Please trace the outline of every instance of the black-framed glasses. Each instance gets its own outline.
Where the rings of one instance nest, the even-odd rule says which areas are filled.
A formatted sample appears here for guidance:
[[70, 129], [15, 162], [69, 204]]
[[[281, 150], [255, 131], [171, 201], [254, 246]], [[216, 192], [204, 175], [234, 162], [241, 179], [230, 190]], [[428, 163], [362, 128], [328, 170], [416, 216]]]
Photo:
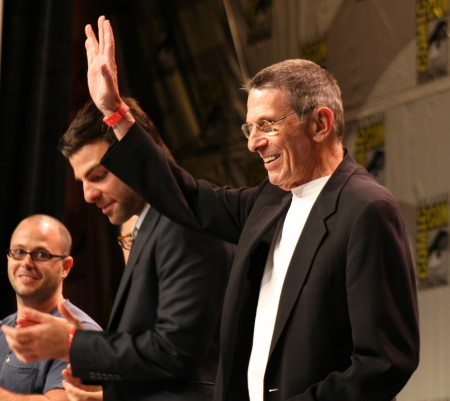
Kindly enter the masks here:
[[120, 246], [126, 250], [130, 250], [133, 244], [134, 240], [134, 239], [131, 233], [129, 233], [123, 236], [119, 236], [117, 237], [117, 241]]
[[15, 260], [25, 260], [26, 255], [30, 255], [33, 261], [43, 262], [48, 261], [53, 258], [59, 258], [63, 259], [67, 257], [67, 255], [57, 255], [53, 254], [43, 251], [39, 250], [28, 252], [22, 249], [18, 248], [7, 249], [7, 255]]
[[[256, 124], [252, 124], [246, 123], [242, 124], [241, 128], [244, 135], [247, 139], [250, 137], [251, 133], [255, 127], [260, 131], [267, 135], [271, 136], [277, 134], [278, 132], [273, 126], [278, 123], [282, 121], [288, 117], [297, 113], [293, 112], [284, 116], [279, 119], [270, 121], [268, 120], [262, 120]], [[302, 116], [306, 115], [318, 106], [313, 106], [308, 108], [302, 112]]]

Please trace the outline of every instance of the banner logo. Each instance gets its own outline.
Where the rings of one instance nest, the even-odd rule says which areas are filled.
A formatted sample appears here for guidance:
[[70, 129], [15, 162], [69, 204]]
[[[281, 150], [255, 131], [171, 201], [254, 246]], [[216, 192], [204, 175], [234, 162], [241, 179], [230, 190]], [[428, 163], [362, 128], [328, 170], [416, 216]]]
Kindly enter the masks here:
[[416, 264], [419, 289], [435, 287], [448, 284], [448, 278], [449, 260], [448, 253], [449, 241], [448, 194], [433, 202], [421, 202], [417, 208], [416, 219]]

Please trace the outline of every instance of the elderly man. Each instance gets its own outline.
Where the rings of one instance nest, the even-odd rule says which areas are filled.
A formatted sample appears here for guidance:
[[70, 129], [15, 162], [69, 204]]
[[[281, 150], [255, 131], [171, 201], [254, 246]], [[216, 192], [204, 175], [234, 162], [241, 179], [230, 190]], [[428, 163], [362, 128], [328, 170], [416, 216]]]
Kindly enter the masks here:
[[[70, 255], [71, 247], [71, 236], [67, 229], [58, 219], [45, 215], [33, 215], [21, 221], [13, 232], [7, 253], [8, 267], [8, 277], [16, 294], [17, 304], [17, 312], [7, 317], [1, 321], [1, 325], [16, 326], [16, 322], [21, 320], [25, 308], [30, 308], [56, 316], [61, 316], [57, 307], [60, 302], [79, 319], [84, 328], [92, 330], [101, 330], [100, 326], [78, 308], [63, 298], [63, 282], [73, 267], [73, 259]], [[0, 400], [67, 400], [62, 384], [63, 377], [61, 372], [68, 363], [60, 360], [45, 360], [28, 364], [18, 360], [14, 352], [9, 348], [4, 335], [0, 331], [0, 357], [2, 361], [0, 368]]]
[[[258, 187], [235, 189], [215, 186], [194, 178], [166, 157], [135, 120], [120, 95], [117, 83], [113, 33], [109, 21], [100, 16], [98, 40], [90, 26], [86, 27], [89, 90], [93, 100], [107, 121], [114, 121], [114, 133], [119, 141], [102, 160], [102, 164], [133, 188], [162, 213], [184, 225], [204, 230], [238, 244], [224, 302], [221, 333], [221, 352], [215, 396], [216, 401], [377, 401], [394, 399], [417, 367], [419, 355], [419, 337], [415, 280], [407, 233], [398, 204], [390, 192], [372, 179], [365, 169], [358, 165], [342, 144], [344, 118], [340, 90], [334, 78], [314, 63], [304, 60], [287, 60], [268, 67], [256, 74], [248, 84], [247, 121], [242, 127], [250, 151], [259, 153], [269, 176]], [[27, 346], [25, 342], [16, 347], [25, 351]]]

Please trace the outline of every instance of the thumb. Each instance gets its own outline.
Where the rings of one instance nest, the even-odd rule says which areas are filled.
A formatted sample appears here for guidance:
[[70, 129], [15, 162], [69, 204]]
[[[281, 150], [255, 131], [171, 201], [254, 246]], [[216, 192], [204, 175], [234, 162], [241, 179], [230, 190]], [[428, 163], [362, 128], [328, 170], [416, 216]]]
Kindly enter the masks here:
[[80, 321], [69, 309], [64, 302], [62, 302], [58, 304], [59, 313], [60, 312], [62, 316], [66, 319], [66, 321], [77, 329], [82, 329], [82, 326]]

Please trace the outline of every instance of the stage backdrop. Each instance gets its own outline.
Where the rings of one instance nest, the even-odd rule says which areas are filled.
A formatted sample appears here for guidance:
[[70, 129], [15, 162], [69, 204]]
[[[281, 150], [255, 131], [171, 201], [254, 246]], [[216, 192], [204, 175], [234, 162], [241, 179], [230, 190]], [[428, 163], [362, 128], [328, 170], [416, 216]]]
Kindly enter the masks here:
[[449, 258], [450, 118], [449, 37], [447, 24], [449, 12], [449, 0], [349, 0], [345, 1], [329, 0], [304, 1], [294, 0], [272, 1], [242, 0], [234, 1], [227, 17], [236, 25], [234, 43], [241, 57], [241, 70], [253, 74], [266, 65], [288, 58], [304, 57], [314, 60], [330, 70], [337, 78], [342, 88], [347, 117], [346, 146], [377, 180], [390, 188], [400, 203], [407, 222], [417, 276], [422, 349], [419, 368], [398, 398], [399, 401], [437, 401], [450, 400], [450, 315]]
[[[77, 257], [84, 269], [72, 284], [93, 306], [100, 304], [85, 293], [98, 294], [102, 282], [103, 304], [112, 297], [112, 284], [121, 271], [110, 269], [113, 257], [107, 247], [114, 239], [106, 220], [101, 226], [98, 210], [83, 214], [81, 189], [62, 192], [65, 164], [56, 158], [55, 143], [67, 125], [68, 103], [71, 111], [77, 110], [86, 98], [83, 24], [93, 23], [100, 12], [111, 18], [115, 32], [122, 93], [137, 98], [155, 121], [179, 162], [196, 176], [229, 185], [250, 185], [258, 182], [266, 174], [259, 160], [248, 152], [240, 128], [245, 119], [245, 94], [239, 89], [246, 79], [265, 66], [285, 59], [302, 57], [317, 61], [335, 75], [343, 91], [347, 125], [345, 145], [378, 181], [390, 188], [400, 203], [407, 223], [417, 277], [422, 348], [419, 368], [398, 397], [398, 401], [450, 401], [450, 301], [449, 272], [450, 113], [449, 36], [448, 32], [449, 0], [166, 0], [78, 0], [73, 2], [5, 0], [5, 12], [14, 5], [14, 12], [5, 20], [3, 36], [2, 86], [5, 102], [0, 112], [3, 124], [0, 147], [4, 190], [1, 196], [3, 246], [18, 217], [14, 210], [23, 205], [20, 214], [43, 211], [66, 217], [82, 252], [97, 255], [97, 259]], [[14, 81], [4, 73], [20, 67], [28, 74], [16, 74]], [[64, 71], [68, 69], [73, 82], [69, 85]], [[44, 147], [39, 135], [48, 139]], [[38, 92], [30, 97], [30, 87]], [[17, 146], [11, 148], [10, 137]], [[90, 228], [82, 226], [88, 220]]]

